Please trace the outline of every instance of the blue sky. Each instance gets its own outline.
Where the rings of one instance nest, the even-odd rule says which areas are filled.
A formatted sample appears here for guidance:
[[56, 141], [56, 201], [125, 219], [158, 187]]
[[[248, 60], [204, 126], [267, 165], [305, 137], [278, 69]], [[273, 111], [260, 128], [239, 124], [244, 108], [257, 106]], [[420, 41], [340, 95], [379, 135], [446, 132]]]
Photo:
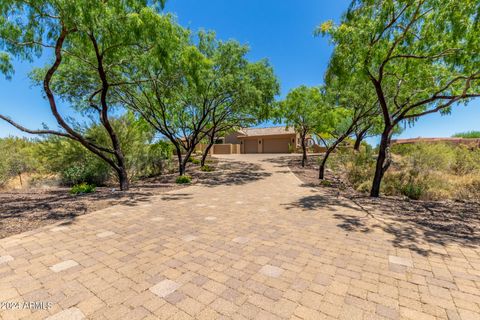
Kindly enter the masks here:
[[[338, 21], [342, 13], [348, 6], [349, 0], [324, 1], [314, 0], [304, 0], [296, 2], [284, 0], [211, 0], [207, 1], [191, 0], [168, 0], [165, 10], [176, 15], [180, 24], [193, 30], [204, 29], [216, 31], [218, 37], [225, 40], [233, 38], [252, 47], [248, 58], [253, 60], [268, 58], [273, 66], [281, 84], [282, 96], [295, 87], [301, 85], [318, 85], [322, 83], [324, 74], [332, 48], [326, 38], [313, 37], [313, 29], [322, 22], [331, 19]], [[42, 61], [32, 64], [15, 63], [16, 73], [11, 82], [0, 77], [0, 113], [6, 115], [31, 128], [40, 128], [43, 122], [55, 129], [55, 122], [49, 112], [47, 103], [42, 97], [40, 88], [32, 86], [28, 77], [29, 70], [35, 65], [41, 65]], [[450, 116], [430, 115], [419, 120], [413, 128], [407, 128], [400, 137], [434, 137], [449, 136], [457, 132], [472, 130], [480, 130], [480, 100], [476, 100], [466, 107], [457, 105]], [[0, 137], [21, 134], [6, 123], [0, 122]], [[60, 111], [67, 115], [73, 115], [67, 106], [61, 106]], [[370, 141], [375, 144], [375, 138]]]

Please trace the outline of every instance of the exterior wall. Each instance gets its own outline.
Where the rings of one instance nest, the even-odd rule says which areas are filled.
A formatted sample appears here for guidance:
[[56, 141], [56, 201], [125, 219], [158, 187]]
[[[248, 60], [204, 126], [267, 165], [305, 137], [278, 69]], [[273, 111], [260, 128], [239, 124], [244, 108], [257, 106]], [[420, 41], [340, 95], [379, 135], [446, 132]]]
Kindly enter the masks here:
[[216, 144], [212, 146], [212, 154], [231, 154], [231, 145], [229, 144]]
[[238, 144], [217, 144], [213, 145], [210, 151], [210, 154], [236, 154], [240, 153], [240, 145]]
[[247, 150], [248, 148], [249, 150], [253, 143], [254, 145], [253, 147], [254, 149], [256, 145], [256, 153], [260, 153], [259, 149], [260, 147], [258, 146], [259, 142], [257, 138], [241, 138], [241, 153], [254, 153], [251, 151]]
[[240, 144], [240, 138], [239, 140], [238, 136], [243, 135], [239, 132], [235, 132], [230, 134], [226, 136], [225, 135], [224, 142], [226, 144]]
[[241, 137], [239, 138], [241, 142], [241, 153], [246, 153], [245, 146], [246, 143], [250, 144], [252, 141], [256, 141], [257, 149], [257, 153], [263, 153], [263, 147], [265, 138], [266, 139], [289, 139], [289, 142], [295, 149], [296, 145], [296, 135], [297, 134], [293, 133], [292, 134], [270, 135], [263, 136], [245, 137]]
[[231, 144], [232, 150], [232, 154], [239, 154], [241, 153], [240, 149], [241, 145], [239, 144]]
[[263, 152], [266, 153], [288, 153], [293, 150], [292, 149], [292, 145], [291, 140], [289, 137], [283, 137], [279, 138], [267, 138], [263, 139]]

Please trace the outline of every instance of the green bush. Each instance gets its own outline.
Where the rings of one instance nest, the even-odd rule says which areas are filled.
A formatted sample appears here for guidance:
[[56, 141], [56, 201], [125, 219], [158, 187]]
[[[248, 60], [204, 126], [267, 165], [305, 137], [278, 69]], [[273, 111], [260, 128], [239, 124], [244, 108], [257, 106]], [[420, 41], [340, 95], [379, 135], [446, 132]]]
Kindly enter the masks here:
[[34, 172], [36, 163], [33, 153], [33, 151], [36, 141], [20, 138], [10, 137], [6, 138], [0, 139], [0, 149], [2, 153], [0, 157], [0, 186], [2, 186], [15, 176], [21, 177], [22, 173]]
[[423, 186], [419, 184], [415, 184], [411, 182], [404, 185], [401, 190], [402, 194], [406, 196], [411, 199], [418, 200], [425, 194], [425, 190]]
[[93, 185], [86, 183], [80, 183], [82, 184], [77, 184], [72, 187], [70, 191], [71, 194], [76, 194], [74, 195], [83, 194], [92, 193], [96, 191], [96, 189], [95, 185]]
[[466, 146], [460, 145], [455, 148], [455, 160], [452, 169], [456, 174], [460, 175], [464, 175], [477, 172], [480, 172], [480, 149], [470, 149]]
[[[391, 150], [391, 156], [392, 164], [385, 174], [380, 190], [386, 195], [406, 196], [412, 199], [480, 199], [480, 176], [480, 149], [466, 146], [443, 143], [418, 143], [412, 144], [392, 145]], [[371, 148], [362, 149], [356, 153], [348, 149], [340, 148], [333, 155], [330, 163], [331, 168], [340, 174], [346, 183], [362, 193], [370, 190], [374, 173], [376, 154]]]
[[466, 131], [468, 132], [458, 133], [453, 135], [452, 137], [465, 138], [480, 138], [480, 131]]
[[198, 165], [202, 162], [198, 159], [193, 158], [190, 162], [193, 164]]
[[191, 183], [191, 179], [192, 180], [190, 176], [186, 175], [181, 175], [183, 176], [178, 176], [176, 179], [176, 183], [179, 184], [187, 184]]
[[[117, 179], [116, 173], [108, 164], [76, 142], [66, 138], [52, 137], [38, 144], [37, 149], [38, 164], [47, 173], [59, 173], [63, 184], [70, 186], [84, 182], [101, 186]], [[173, 149], [170, 143], [160, 140], [156, 140], [153, 130], [143, 121], [136, 119], [131, 113], [110, 120], [118, 135], [125, 158], [128, 175], [130, 180], [159, 175], [166, 171], [173, 169]], [[109, 145], [109, 138], [102, 126], [95, 124], [84, 129], [85, 136], [101, 145]]]
[[70, 186], [75, 185], [85, 182], [89, 184], [96, 185], [104, 185], [110, 177], [110, 168], [105, 164], [95, 159], [91, 159], [91, 160], [84, 163], [78, 162], [73, 163], [72, 165], [65, 168], [61, 173], [62, 184]]
[[215, 170], [216, 169], [212, 166], [208, 165], [205, 165], [201, 167], [200, 170], [204, 172], [211, 172]]

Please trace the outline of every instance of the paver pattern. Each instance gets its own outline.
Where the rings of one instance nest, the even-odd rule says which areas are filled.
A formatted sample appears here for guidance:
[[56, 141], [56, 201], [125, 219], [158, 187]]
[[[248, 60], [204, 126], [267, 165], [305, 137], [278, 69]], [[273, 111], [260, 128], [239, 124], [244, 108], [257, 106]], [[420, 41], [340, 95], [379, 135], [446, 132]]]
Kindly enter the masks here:
[[[346, 221], [338, 219], [338, 214], [351, 218], [351, 224], [360, 219], [373, 224], [361, 209], [344, 200], [323, 205], [316, 203], [313, 210], [304, 202], [319, 198], [321, 191], [305, 186], [281, 163], [270, 161], [271, 155], [242, 155], [240, 159], [261, 168], [254, 171], [246, 170], [227, 183], [214, 185], [196, 185], [159, 196], [137, 206], [116, 206], [77, 218], [67, 225], [50, 226], [0, 240], [0, 302], [52, 302], [51, 308], [37, 310], [21, 308], [0, 309], [2, 319], [163, 319], [480, 319], [480, 251], [478, 247], [456, 244], [422, 243], [423, 254], [396, 245], [392, 234], [373, 228], [368, 231], [348, 230], [338, 225]], [[226, 157], [224, 161], [234, 161], [233, 157]]]

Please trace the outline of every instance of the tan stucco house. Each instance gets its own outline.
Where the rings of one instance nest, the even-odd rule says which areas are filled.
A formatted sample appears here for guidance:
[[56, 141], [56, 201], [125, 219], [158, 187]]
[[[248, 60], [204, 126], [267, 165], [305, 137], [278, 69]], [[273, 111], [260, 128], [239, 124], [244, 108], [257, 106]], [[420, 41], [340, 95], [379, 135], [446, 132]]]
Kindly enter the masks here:
[[220, 139], [223, 144], [239, 145], [239, 153], [285, 153], [294, 152], [300, 145], [300, 138], [293, 128], [277, 127], [269, 127], [265, 128], [243, 128], [232, 133]]

